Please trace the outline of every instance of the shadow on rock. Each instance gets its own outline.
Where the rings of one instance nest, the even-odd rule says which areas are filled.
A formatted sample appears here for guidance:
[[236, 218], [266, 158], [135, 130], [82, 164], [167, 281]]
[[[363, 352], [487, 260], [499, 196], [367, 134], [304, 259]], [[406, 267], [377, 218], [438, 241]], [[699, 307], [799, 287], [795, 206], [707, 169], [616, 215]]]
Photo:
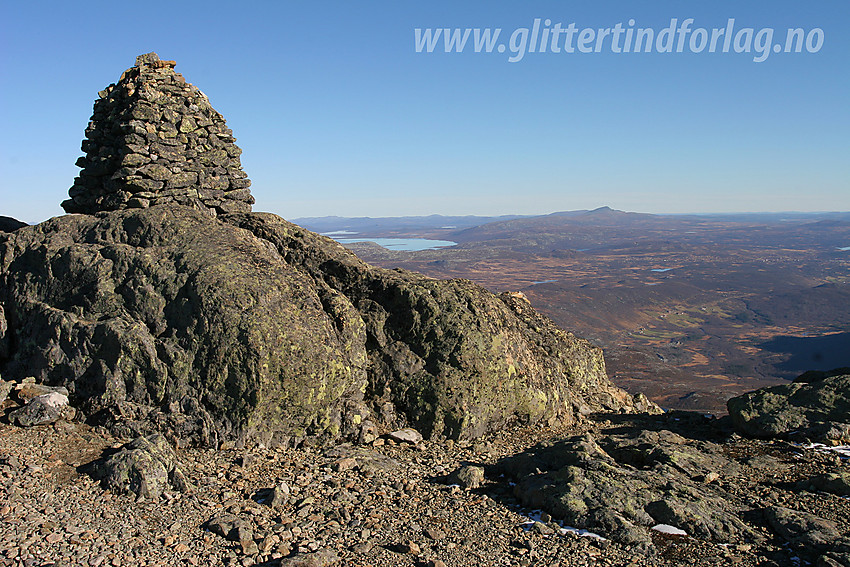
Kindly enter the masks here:
[[589, 416], [592, 420], [603, 425], [610, 423], [613, 427], [606, 427], [606, 433], [616, 435], [636, 435], [644, 431], [666, 431], [675, 433], [689, 440], [700, 441], [708, 441], [717, 443], [726, 441], [735, 432], [727, 415], [719, 418], [696, 412], [684, 411], [671, 411], [661, 414], [653, 415], [644, 413], [638, 414], [624, 414], [596, 413]]

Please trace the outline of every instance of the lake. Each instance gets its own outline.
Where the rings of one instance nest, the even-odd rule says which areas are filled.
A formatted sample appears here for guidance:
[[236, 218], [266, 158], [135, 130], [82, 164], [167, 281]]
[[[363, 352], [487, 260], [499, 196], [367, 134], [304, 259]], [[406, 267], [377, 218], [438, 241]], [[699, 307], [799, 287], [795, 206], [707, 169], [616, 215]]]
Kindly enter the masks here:
[[452, 241], [439, 240], [419, 238], [371, 238], [367, 237], [359, 238], [340, 238], [327, 234], [342, 244], [350, 244], [362, 242], [373, 242], [381, 246], [390, 250], [403, 251], [416, 251], [431, 250], [449, 247], [457, 245], [457, 243]]

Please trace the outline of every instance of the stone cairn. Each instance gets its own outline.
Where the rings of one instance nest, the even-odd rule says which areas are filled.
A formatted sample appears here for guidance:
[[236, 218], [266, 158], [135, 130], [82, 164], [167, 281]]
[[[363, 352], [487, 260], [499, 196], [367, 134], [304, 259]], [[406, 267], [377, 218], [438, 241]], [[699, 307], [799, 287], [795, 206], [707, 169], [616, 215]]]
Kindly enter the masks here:
[[212, 108], [206, 96], [174, 71], [175, 61], [161, 61], [155, 52], [137, 57], [135, 66], [124, 72], [118, 82], [99, 92], [81, 149], [87, 154], [75, 163], [82, 169], [62, 206], [69, 213], [90, 213], [129, 208], [140, 208], [169, 203], [181, 204], [218, 214], [236, 212], [250, 212], [254, 200], [249, 190], [250, 182], [240, 163], [241, 150], [222, 116]]

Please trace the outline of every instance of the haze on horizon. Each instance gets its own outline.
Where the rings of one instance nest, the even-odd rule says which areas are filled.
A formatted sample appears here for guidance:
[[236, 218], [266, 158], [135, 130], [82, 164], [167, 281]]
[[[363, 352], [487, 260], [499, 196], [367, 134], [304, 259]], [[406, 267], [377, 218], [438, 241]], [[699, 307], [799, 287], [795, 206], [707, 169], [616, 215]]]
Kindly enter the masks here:
[[[222, 2], [148, 3], [147, 11], [169, 15], [139, 33], [109, 34], [108, 50], [81, 40], [80, 30], [121, 29], [138, 18], [134, 6], [95, 1], [85, 11], [68, 3], [44, 8], [24, 3], [6, 5], [0, 27], [0, 204], [0, 213], [32, 223], [57, 215], [78, 170], [74, 165], [97, 92], [116, 80], [139, 54], [154, 51], [177, 62], [177, 70], [205, 93], [235, 132], [259, 211], [272, 211], [288, 218], [328, 216], [535, 215], [608, 206], [620, 210], [661, 214], [850, 211], [850, 75], [845, 54], [850, 50], [850, 3], [807, 5], [785, 0], [756, 7], [727, 1], [691, 5], [669, 0], [642, 5], [623, 1], [578, 5], [552, 1], [447, 3], [347, 2], [275, 3], [238, 7]], [[538, 18], [599, 29], [634, 19], [638, 25], [662, 29], [674, 19], [694, 18], [694, 27], [719, 27], [733, 17], [739, 27], [774, 28], [778, 38], [787, 28], [823, 29], [824, 44], [816, 53], [779, 53], [758, 64], [748, 53], [528, 54], [517, 64], [496, 53], [417, 53], [414, 48], [414, 28], [503, 28], [505, 32], [529, 26]]]

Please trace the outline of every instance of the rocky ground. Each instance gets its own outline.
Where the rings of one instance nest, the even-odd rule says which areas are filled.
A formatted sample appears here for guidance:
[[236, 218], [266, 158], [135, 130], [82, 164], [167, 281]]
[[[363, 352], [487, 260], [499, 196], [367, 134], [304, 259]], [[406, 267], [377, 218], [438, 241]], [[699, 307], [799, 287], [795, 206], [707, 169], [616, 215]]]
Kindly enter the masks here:
[[[846, 478], [850, 463], [839, 453], [781, 441], [746, 440], [730, 432], [722, 421], [679, 413], [660, 416], [603, 416], [567, 430], [513, 428], [468, 444], [423, 441], [416, 445], [381, 438], [369, 446], [354, 447], [240, 450], [177, 449], [176, 456], [188, 489], [178, 492], [172, 484], [158, 496], [145, 498], [114, 492], [92, 477], [100, 462], [130, 440], [111, 438], [101, 430], [63, 420], [51, 425], [22, 428], [0, 422], [0, 565], [303, 565], [400, 566], [535, 565], [550, 566], [633, 565], [842, 565], [840, 539], [850, 537], [850, 501], [844, 496], [818, 490], [812, 483], [817, 478]], [[705, 484], [706, 502], [720, 495], [742, 526], [727, 543], [711, 534], [697, 537], [668, 534], [640, 527], [648, 541], [627, 543], [568, 533], [545, 512], [528, 510], [530, 477], [556, 474], [557, 466], [529, 472], [520, 465], [560, 440], [591, 437], [618, 459], [601, 468], [616, 476], [616, 470], [641, 471], [641, 467], [626, 465], [620, 455], [628, 453], [633, 464], [641, 449], [614, 451], [612, 443], [622, 447], [648, 433], [660, 433], [667, 441], [728, 462], [727, 466], [687, 481]], [[675, 492], [678, 477], [671, 476], [668, 485], [650, 489]], [[615, 496], [609, 504], [613, 510], [622, 503]]]

